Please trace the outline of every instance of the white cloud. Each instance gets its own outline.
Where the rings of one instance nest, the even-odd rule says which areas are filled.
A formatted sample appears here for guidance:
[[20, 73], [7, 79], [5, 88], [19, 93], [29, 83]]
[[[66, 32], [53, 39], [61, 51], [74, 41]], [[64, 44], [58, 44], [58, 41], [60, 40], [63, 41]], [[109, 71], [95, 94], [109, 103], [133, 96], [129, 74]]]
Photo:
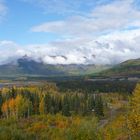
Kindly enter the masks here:
[[[66, 64], [73, 63], [81, 63], [108, 64], [112, 64], [121, 62], [129, 59], [136, 58], [140, 57], [139, 51], [140, 52], [139, 40], [140, 34], [140, 12], [134, 5], [134, 0], [115, 0], [111, 2], [103, 5], [99, 5], [93, 8], [94, 9], [84, 15], [77, 15], [67, 18], [64, 20], [48, 22], [32, 27], [32, 32], [49, 32], [63, 36], [71, 39], [66, 39], [62, 41], [56, 41], [49, 44], [50, 48], [56, 48], [52, 55], [58, 55], [59, 53], [67, 57], [67, 61], [62, 58], [62, 60], [52, 58], [51, 63], [62, 63]], [[48, 55], [46, 60], [44, 58], [44, 62], [49, 63]]]
[[[55, 34], [59, 34], [61, 39], [61, 36], [66, 39], [54, 41], [47, 44], [32, 44], [24, 46], [10, 41], [0, 41], [0, 64], [8, 62], [19, 58], [25, 55], [27, 55], [37, 61], [41, 61], [48, 64], [72, 64], [70, 63], [79, 64], [113, 64], [121, 62], [129, 59], [140, 58], [140, 40], [139, 42], [140, 34], [140, 11], [135, 8], [133, 4], [134, 0], [115, 0], [103, 5], [99, 5], [95, 7], [89, 12], [83, 15], [79, 14], [69, 17], [64, 20], [48, 22], [32, 27], [32, 32], [50, 32]], [[48, 0], [42, 0], [39, 2], [44, 3], [44, 7], [48, 3], [54, 2], [59, 3], [55, 0], [50, 1]], [[63, 11], [67, 5], [63, 4], [64, 0], [62, 0], [60, 4], [57, 10], [62, 6]], [[71, 12], [76, 10], [77, 12], [77, 7], [74, 7]], [[100, 0], [100, 2], [106, 1], [108, 0]], [[36, 0], [32, 0], [32, 2], [37, 2]], [[87, 0], [92, 2], [94, 0]], [[80, 0], [76, 1], [80, 3]], [[54, 4], [54, 8], [56, 7]]]
[[140, 29], [135, 29], [137, 30], [125, 31], [121, 33], [117, 31], [112, 34], [103, 35], [95, 39], [82, 38], [76, 39], [70, 39], [54, 42], [52, 42], [48, 44], [33, 44], [25, 46], [17, 45], [16, 43], [9, 41], [0, 41], [0, 50], [1, 54], [0, 55], [1, 61], [0, 63], [2, 63], [2, 59], [5, 63], [8, 57], [8, 61], [16, 59], [21, 57], [25, 55], [27, 55], [37, 61], [41, 61], [47, 64], [115, 64], [129, 59], [140, 58], [140, 45], [139, 47], [140, 41], [139, 42], [140, 34]]
[[102, 34], [104, 32], [110, 32], [116, 30], [120, 30], [126, 28], [135, 27], [139, 27], [140, 29], [140, 11], [134, 7], [133, 2], [135, 1], [131, 0], [127, 0], [121, 1], [123, 0], [118, 0], [104, 5], [100, 5], [94, 8], [93, 8], [92, 12], [85, 14], [87, 15], [81, 16], [77, 15], [67, 18], [64, 20], [48, 22], [35, 26], [31, 28], [31, 31], [36, 32], [50, 32], [64, 36], [74, 36], [72, 37], [79, 36], [88, 36], [86, 35], [94, 36], [92, 35], [97, 36], [98, 34]]

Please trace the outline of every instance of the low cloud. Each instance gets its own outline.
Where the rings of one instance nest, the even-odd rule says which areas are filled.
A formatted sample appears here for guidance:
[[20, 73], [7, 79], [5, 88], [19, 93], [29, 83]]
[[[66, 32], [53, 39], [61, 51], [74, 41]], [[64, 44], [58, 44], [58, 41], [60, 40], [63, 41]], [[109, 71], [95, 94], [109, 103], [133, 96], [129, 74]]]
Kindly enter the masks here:
[[[26, 55], [37, 61], [40, 61], [46, 64], [116, 64], [129, 59], [139, 58], [140, 56], [139, 51], [140, 53], [140, 45], [139, 47], [140, 41], [139, 42], [140, 34], [140, 29], [135, 29], [137, 30], [127, 31], [123, 31], [123, 33], [117, 32], [115, 32], [111, 34], [103, 35], [95, 39], [83, 38], [72, 39], [68, 39], [60, 41], [57, 41], [51, 42], [47, 44], [33, 44], [25, 46], [22, 46], [10, 41], [0, 41], [0, 52], [1, 59], [0, 63], [9, 61], [17, 59], [22, 57]], [[11, 59], [6, 59], [9, 58]]]

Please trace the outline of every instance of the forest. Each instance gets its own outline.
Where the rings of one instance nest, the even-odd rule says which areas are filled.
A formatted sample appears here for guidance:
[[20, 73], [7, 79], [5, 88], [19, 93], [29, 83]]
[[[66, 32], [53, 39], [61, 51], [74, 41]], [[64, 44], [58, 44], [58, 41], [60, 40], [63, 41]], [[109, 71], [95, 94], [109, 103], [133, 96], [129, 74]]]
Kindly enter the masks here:
[[140, 134], [140, 84], [138, 83], [135, 88], [131, 93], [113, 92], [114, 91], [106, 92], [101, 92], [96, 90], [92, 92], [87, 92], [80, 90], [60, 90], [58, 85], [54, 83], [48, 83], [46, 82], [39, 85], [32, 85], [17, 87], [16, 86], [10, 87], [5, 87], [1, 88], [0, 93], [0, 140], [139, 140]]

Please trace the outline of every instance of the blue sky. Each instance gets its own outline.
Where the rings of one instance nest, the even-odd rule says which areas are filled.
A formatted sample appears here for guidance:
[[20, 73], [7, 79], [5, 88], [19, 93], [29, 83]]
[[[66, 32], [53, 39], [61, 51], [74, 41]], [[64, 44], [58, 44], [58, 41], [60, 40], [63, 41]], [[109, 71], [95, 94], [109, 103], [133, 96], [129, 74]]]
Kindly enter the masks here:
[[[140, 36], [140, 0], [11, 0], [0, 0], [0, 64], [4, 63], [12, 59], [13, 60], [25, 55], [28, 55], [34, 59], [43, 61], [44, 63], [48, 63], [57, 64], [55, 63], [66, 64], [75, 63], [77, 64], [82, 63], [86, 64], [90, 63], [101, 64], [107, 64], [118, 63], [128, 59], [136, 58], [140, 57], [139, 53], [140, 49], [138, 44], [140, 43], [138, 39]], [[66, 59], [62, 56], [66, 56]]]
[[35, 6], [21, 1], [15, 0], [10, 1], [10, 0], [5, 1], [7, 8], [7, 15], [2, 20], [0, 24], [0, 32], [1, 30], [2, 34], [0, 34], [0, 39], [7, 40], [12, 40], [22, 44], [31, 43], [43, 43], [43, 42], [51, 40], [55, 38], [53, 35], [45, 33], [46, 34], [41, 33], [37, 33], [37, 34], [30, 31], [30, 28], [34, 25], [44, 22], [48, 21], [53, 20], [57, 17], [44, 14], [42, 10], [39, 8]]
[[5, 4], [7, 13], [6, 15], [0, 24], [0, 30], [3, 34], [0, 34], [0, 39], [3, 40], [12, 40], [22, 44], [35, 43], [46, 43], [46, 42], [61, 38], [62, 37], [58, 35], [53, 33], [46, 33], [48, 32], [43, 33], [39, 33], [39, 32], [35, 33], [30, 30], [31, 27], [45, 22], [48, 22], [60, 20], [65, 20], [66, 18], [73, 17], [76, 13], [76, 16], [85, 15], [98, 5], [102, 5], [106, 3], [110, 2], [110, 0], [94, 0], [96, 1], [90, 0], [82, 0], [84, 1], [76, 0], [78, 1], [72, 0], [71, 2], [67, 2], [67, 0], [57, 0], [57, 2], [54, 1], [56, 0], [15, 0], [9, 1], [11, 0], [6, 0], [2, 2]]

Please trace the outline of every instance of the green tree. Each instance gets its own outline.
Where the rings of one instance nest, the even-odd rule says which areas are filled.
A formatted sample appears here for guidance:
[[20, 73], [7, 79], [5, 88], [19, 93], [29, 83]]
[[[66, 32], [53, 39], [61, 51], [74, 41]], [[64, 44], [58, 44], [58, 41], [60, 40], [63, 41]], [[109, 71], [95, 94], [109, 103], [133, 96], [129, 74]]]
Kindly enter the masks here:
[[104, 116], [104, 109], [102, 97], [99, 95], [98, 94], [95, 98], [95, 112], [97, 116]]
[[70, 110], [69, 103], [67, 95], [65, 95], [63, 100], [62, 111], [62, 115], [66, 116], [70, 116], [71, 114], [70, 115]]

